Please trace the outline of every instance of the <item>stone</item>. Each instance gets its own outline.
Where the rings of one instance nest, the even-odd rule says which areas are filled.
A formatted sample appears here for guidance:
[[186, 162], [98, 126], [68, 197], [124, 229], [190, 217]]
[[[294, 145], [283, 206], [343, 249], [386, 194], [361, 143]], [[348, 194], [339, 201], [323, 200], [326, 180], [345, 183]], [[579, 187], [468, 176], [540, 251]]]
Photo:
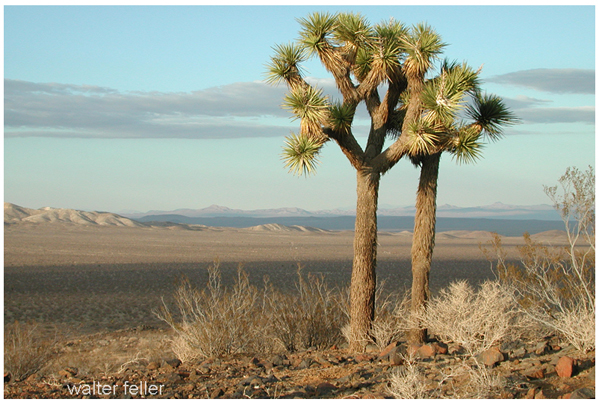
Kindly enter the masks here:
[[520, 347], [512, 351], [512, 356], [515, 357], [523, 357], [525, 356], [527, 352], [525, 347]]
[[536, 355], [541, 355], [545, 354], [548, 350], [549, 349], [548, 344], [546, 341], [543, 341], [536, 346], [534, 351]]
[[542, 390], [543, 389], [539, 389], [539, 391], [535, 394], [534, 399], [547, 399], [547, 398], [544, 394]]
[[595, 397], [595, 390], [591, 388], [580, 388], [571, 393], [570, 398], [571, 399], [594, 399]]
[[493, 347], [483, 352], [478, 356], [480, 361], [487, 366], [491, 367], [505, 360], [503, 353], [501, 353], [498, 347]]
[[179, 367], [182, 363], [181, 360], [177, 359], [178, 358], [174, 358], [172, 359], [166, 360], [166, 363], [170, 366], [174, 368], [175, 368]]
[[545, 377], [545, 373], [543, 368], [531, 368], [533, 369], [528, 369], [523, 371], [522, 374], [528, 378], [531, 379], [541, 379]]
[[58, 372], [59, 376], [65, 378], [69, 378], [73, 377], [77, 374], [78, 370], [76, 368], [68, 367]]
[[304, 358], [299, 364], [297, 367], [299, 369], [305, 369], [310, 367], [312, 363], [311, 359], [309, 358]]
[[151, 362], [147, 365], [147, 369], [150, 370], [156, 370], [160, 368], [160, 364], [157, 362]]
[[363, 354], [359, 354], [355, 356], [355, 360], [358, 362], [368, 362], [372, 360], [372, 356], [368, 354], [364, 353]]
[[381, 360], [387, 360], [389, 357], [389, 355], [393, 349], [394, 350], [397, 346], [397, 342], [391, 342], [379, 353], [379, 357], [377, 357]]
[[338, 388], [334, 385], [330, 383], [326, 382], [321, 382], [323, 383], [318, 384], [315, 391], [316, 391], [316, 395], [319, 396], [326, 395], [337, 389]]
[[534, 387], [532, 388], [530, 388], [527, 393], [524, 397], [524, 399], [533, 399], [535, 398], [536, 390]]
[[562, 378], [568, 378], [572, 376], [574, 367], [574, 359], [568, 356], [564, 356], [559, 359], [555, 367], [556, 373]]
[[284, 360], [288, 360], [286, 358], [280, 355], [274, 355], [270, 360], [270, 361], [273, 365], [274, 366], [283, 366], [288, 365], [286, 361]]
[[434, 342], [433, 345], [437, 354], [439, 354], [443, 355], [448, 353], [448, 346], [445, 344], [441, 342]]
[[437, 352], [435, 346], [434, 346], [430, 344], [425, 344], [421, 346], [420, 346], [417, 351], [416, 353], [418, 357], [425, 358], [429, 358], [434, 357]]

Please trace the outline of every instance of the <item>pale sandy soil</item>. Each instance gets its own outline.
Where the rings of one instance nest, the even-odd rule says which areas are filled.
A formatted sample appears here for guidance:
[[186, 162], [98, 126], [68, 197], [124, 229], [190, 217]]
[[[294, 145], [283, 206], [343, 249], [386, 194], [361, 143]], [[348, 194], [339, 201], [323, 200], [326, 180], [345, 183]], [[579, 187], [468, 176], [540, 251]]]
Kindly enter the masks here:
[[[161, 305], [161, 297], [169, 300], [179, 276], [184, 275], [200, 287], [207, 281], [207, 268], [216, 259], [220, 260], [224, 282], [233, 278], [241, 263], [253, 282], [260, 285], [266, 275], [277, 288], [293, 288], [296, 277], [297, 263], [301, 263], [305, 272], [322, 273], [331, 287], [349, 285], [351, 269], [353, 232], [309, 232], [282, 230], [243, 230], [228, 228], [191, 231], [182, 229], [93, 226], [54, 223], [40, 224], [19, 223], [4, 226], [4, 262], [5, 322], [34, 320], [48, 327], [58, 325], [84, 332], [148, 325], [161, 325], [152, 312]], [[468, 279], [474, 284], [493, 277], [490, 266], [478, 245], [491, 239], [487, 233], [458, 232], [439, 233], [431, 275], [431, 288], [435, 291], [456, 279]], [[380, 233], [379, 242], [377, 280], [385, 280], [388, 290], [404, 289], [411, 283], [410, 262], [411, 234]], [[514, 246], [522, 243], [522, 238], [503, 238], [511, 259], [516, 258]], [[556, 243], [560, 241], [560, 236], [548, 235]]]

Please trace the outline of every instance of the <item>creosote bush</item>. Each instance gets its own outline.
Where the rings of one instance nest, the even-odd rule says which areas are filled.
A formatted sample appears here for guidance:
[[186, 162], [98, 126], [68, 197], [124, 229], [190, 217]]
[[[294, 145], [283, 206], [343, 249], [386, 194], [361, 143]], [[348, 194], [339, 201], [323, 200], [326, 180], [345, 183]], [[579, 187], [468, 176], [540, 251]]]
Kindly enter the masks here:
[[518, 338], [520, 317], [515, 304], [511, 290], [496, 281], [486, 281], [476, 290], [466, 281], [455, 281], [450, 284], [448, 288], [441, 290], [438, 295], [430, 300], [425, 313], [420, 314], [422, 324], [431, 333], [438, 336], [444, 341], [458, 343], [465, 349], [470, 356], [475, 356], [507, 339]]
[[37, 325], [32, 323], [26, 324], [16, 323], [5, 325], [4, 336], [4, 370], [11, 375], [12, 379], [19, 381], [24, 379], [40, 370], [44, 367], [54, 354], [55, 339], [46, 339], [42, 337]]
[[327, 287], [323, 277], [309, 274], [305, 279], [299, 264], [295, 295], [276, 290], [266, 279], [262, 290], [251, 285], [247, 274], [241, 268], [233, 286], [229, 288], [222, 285], [219, 263], [215, 262], [209, 269], [209, 281], [205, 289], [199, 290], [186, 279], [182, 280], [174, 295], [177, 310], [174, 314], [165, 303], [156, 315], [171, 326], [176, 333], [172, 343], [173, 352], [184, 361], [235, 353], [264, 353], [305, 349], [310, 347], [325, 348], [342, 342], [341, 327], [347, 321], [342, 293], [339, 289]]
[[594, 169], [590, 167], [585, 173], [570, 167], [559, 180], [562, 190], [561, 195], [556, 187], [545, 187], [545, 191], [562, 217], [568, 242], [565, 246], [551, 246], [535, 242], [528, 234], [524, 235], [524, 245], [519, 248], [520, 262], [516, 264], [508, 264], [505, 259], [506, 255], [501, 243], [501, 237], [497, 234], [490, 243], [491, 248], [485, 250], [487, 256], [495, 263], [495, 271], [501, 283], [513, 290], [515, 299], [523, 312], [541, 328], [547, 329], [558, 334], [580, 351], [587, 352], [595, 349], [595, 186]]

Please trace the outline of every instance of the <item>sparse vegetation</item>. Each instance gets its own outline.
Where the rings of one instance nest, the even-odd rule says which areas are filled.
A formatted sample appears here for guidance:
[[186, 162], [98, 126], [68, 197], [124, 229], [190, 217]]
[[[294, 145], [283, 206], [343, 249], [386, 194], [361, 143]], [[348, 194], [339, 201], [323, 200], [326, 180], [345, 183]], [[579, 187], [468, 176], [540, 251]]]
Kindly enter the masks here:
[[4, 331], [4, 368], [5, 372], [10, 374], [13, 379], [18, 380], [22, 380], [42, 369], [53, 355], [55, 340], [43, 338], [36, 324], [32, 323], [26, 324], [16, 322], [5, 326]]
[[428, 379], [424, 368], [413, 358], [409, 356], [403, 356], [403, 364], [393, 371], [390, 376], [388, 390], [391, 395], [398, 399], [482, 399], [489, 398], [491, 394], [500, 391], [504, 386], [504, 382], [498, 374], [485, 366], [478, 363], [475, 358], [466, 357], [461, 359], [454, 365], [444, 369], [437, 381]]
[[342, 342], [341, 327], [346, 321], [346, 311], [342, 306], [344, 302], [341, 291], [327, 286], [323, 278], [309, 274], [306, 279], [298, 266], [297, 294], [284, 293], [276, 289], [266, 281], [263, 290], [251, 285], [247, 274], [240, 268], [233, 288], [223, 287], [218, 263], [216, 261], [209, 269], [209, 282], [205, 289], [199, 290], [183, 278], [174, 296], [178, 313], [172, 313], [165, 303], [156, 316], [169, 324], [177, 334], [172, 343], [174, 353], [183, 361], [234, 353], [268, 353], [280, 351], [292, 351], [313, 347], [321, 349]]
[[452, 283], [429, 302], [426, 312], [421, 314], [421, 321], [431, 334], [438, 336], [445, 342], [454, 342], [460, 344], [470, 356], [475, 356], [501, 342], [507, 337], [516, 338], [519, 331], [519, 315], [510, 290], [496, 281], [488, 281], [483, 283], [477, 291], [466, 281], [457, 281]]
[[518, 264], [507, 263], [500, 236], [496, 235], [491, 242], [491, 249], [486, 250], [487, 255], [496, 261], [495, 270], [501, 283], [512, 289], [520, 309], [541, 327], [557, 332], [570, 343], [583, 352], [587, 352], [595, 349], [595, 193], [595, 182], [594, 169], [590, 167], [585, 173], [577, 169], [569, 168], [559, 181], [562, 193], [558, 193], [558, 187], [545, 187], [545, 191], [562, 217], [568, 238], [567, 246], [550, 246], [534, 242], [528, 233], [524, 235], [525, 244], [519, 248], [521, 260]]

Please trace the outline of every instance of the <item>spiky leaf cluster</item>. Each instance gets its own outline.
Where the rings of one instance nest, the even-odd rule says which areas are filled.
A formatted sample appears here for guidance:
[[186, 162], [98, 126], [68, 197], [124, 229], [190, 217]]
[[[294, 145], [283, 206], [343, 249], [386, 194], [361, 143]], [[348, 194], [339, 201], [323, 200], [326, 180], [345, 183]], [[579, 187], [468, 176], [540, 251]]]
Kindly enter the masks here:
[[[413, 155], [416, 150], [419, 155], [446, 150], [452, 154], [458, 163], [472, 163], [479, 159], [484, 145], [480, 138], [485, 135], [493, 140], [499, 137], [504, 127], [517, 121], [515, 117], [497, 96], [481, 94], [480, 87], [479, 71], [475, 71], [465, 63], [460, 64], [453, 62], [444, 61], [441, 66], [439, 75], [425, 82], [421, 99], [423, 112], [419, 122], [430, 122], [429, 127], [436, 128], [435, 136], [426, 143], [427, 149], [410, 147], [410, 156], [418, 162], [417, 155]], [[463, 122], [458, 119], [462, 111], [472, 122]], [[434, 146], [430, 144], [436, 139]]]
[[517, 118], [504, 103], [502, 99], [495, 95], [489, 95], [485, 93], [477, 92], [473, 100], [472, 104], [467, 107], [466, 112], [467, 116], [473, 120], [475, 124], [483, 134], [488, 136], [492, 140], [496, 140], [501, 136], [503, 127], [519, 122]]
[[305, 50], [302, 48], [294, 44], [276, 45], [273, 49], [275, 53], [267, 67], [267, 71], [266, 82], [272, 84], [276, 84], [287, 81], [293, 81], [293, 79], [301, 76], [300, 63], [306, 60]]
[[299, 176], [304, 175], [306, 176], [314, 172], [318, 163], [318, 159], [317, 158], [322, 144], [304, 135], [297, 135], [293, 133], [286, 138], [285, 145], [281, 156], [285, 163], [285, 167], [289, 168], [289, 172]]

